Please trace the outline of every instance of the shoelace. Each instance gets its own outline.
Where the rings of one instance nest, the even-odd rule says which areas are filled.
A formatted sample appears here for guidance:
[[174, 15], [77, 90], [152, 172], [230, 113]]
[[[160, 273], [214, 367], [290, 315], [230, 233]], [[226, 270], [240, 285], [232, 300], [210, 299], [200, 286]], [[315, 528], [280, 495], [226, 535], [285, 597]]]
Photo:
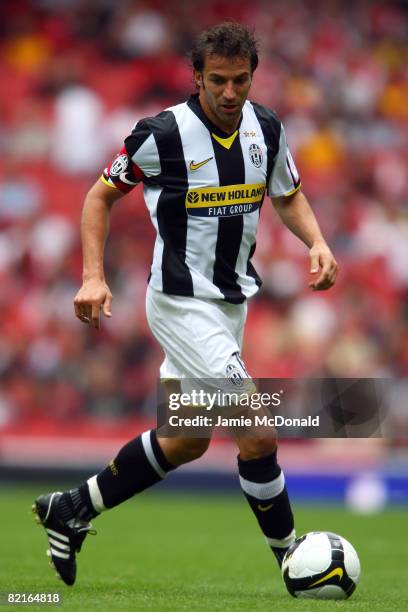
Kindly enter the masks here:
[[71, 520], [67, 522], [68, 527], [75, 531], [77, 533], [86, 532], [91, 535], [96, 535], [97, 531], [93, 528], [91, 523], [87, 523], [78, 519], [71, 519]]

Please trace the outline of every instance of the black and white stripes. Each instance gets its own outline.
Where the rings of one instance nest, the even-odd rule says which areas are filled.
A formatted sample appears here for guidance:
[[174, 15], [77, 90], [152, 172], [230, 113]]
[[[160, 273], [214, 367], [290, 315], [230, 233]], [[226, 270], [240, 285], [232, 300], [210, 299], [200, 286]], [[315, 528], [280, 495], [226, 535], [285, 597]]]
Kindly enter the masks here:
[[71, 552], [70, 542], [68, 537], [53, 530], [48, 528], [46, 528], [48, 539], [50, 545], [50, 549], [47, 554], [66, 560], [70, 558]]
[[277, 496], [284, 490], [285, 482], [282, 470], [277, 477], [268, 482], [252, 482], [246, 479], [241, 476], [239, 477], [242, 490], [248, 495], [259, 500], [269, 500]]
[[89, 490], [89, 494], [91, 499], [92, 504], [96, 512], [100, 513], [106, 510], [100, 490], [98, 484], [97, 479], [97, 475], [93, 476], [87, 482]]
[[[142, 442], [143, 446], [146, 456], [152, 467], [163, 480], [167, 474], [166, 466], [162, 467], [160, 464], [160, 454], [157, 452], [157, 438], [151, 433], [155, 430], [151, 430], [143, 433], [141, 437]], [[156, 447], [156, 451], [155, 453], [154, 446]], [[163, 460], [161, 462], [163, 465]]]
[[[71, 552], [70, 541], [68, 536], [60, 533], [53, 529], [45, 527], [50, 547], [46, 554], [50, 557], [53, 556], [66, 560], [70, 558]], [[46, 514], [42, 520], [42, 524], [46, 524], [49, 518], [54, 502], [58, 500], [61, 494], [60, 492], [56, 492], [51, 495]]]
[[[297, 189], [300, 183], [297, 171], [289, 152], [282, 124], [275, 114], [263, 106], [247, 101], [243, 107], [240, 125], [233, 134], [226, 134], [210, 122], [202, 109], [197, 95], [192, 95], [188, 101], [169, 108], [156, 116], [140, 120], [125, 141], [125, 154], [140, 173], [144, 184], [144, 196], [157, 234], [149, 283], [153, 289], [169, 294], [192, 297], [222, 299], [232, 303], [239, 303], [256, 293], [261, 283], [251, 262], [256, 246], [256, 234], [260, 210], [266, 189], [271, 196], [288, 195]], [[120, 177], [114, 175], [111, 182], [114, 188]]]

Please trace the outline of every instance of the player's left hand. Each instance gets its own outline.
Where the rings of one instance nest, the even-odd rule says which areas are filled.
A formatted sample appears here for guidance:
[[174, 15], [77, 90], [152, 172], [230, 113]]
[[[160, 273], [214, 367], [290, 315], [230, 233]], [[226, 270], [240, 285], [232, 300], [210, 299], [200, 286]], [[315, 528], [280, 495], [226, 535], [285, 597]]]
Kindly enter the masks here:
[[326, 242], [322, 241], [313, 245], [309, 252], [311, 265], [310, 268], [310, 273], [313, 275], [317, 275], [320, 269], [320, 275], [309, 283], [310, 288], [315, 291], [326, 290], [330, 288], [334, 285], [338, 271], [338, 265]]

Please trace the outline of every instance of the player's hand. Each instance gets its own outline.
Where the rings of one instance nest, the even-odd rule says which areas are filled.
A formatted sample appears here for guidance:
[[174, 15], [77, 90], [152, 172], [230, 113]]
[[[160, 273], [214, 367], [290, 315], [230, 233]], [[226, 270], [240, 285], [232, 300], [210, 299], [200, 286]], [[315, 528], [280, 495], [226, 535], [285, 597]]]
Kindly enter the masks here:
[[326, 290], [334, 285], [338, 271], [338, 265], [327, 244], [323, 241], [314, 244], [309, 252], [311, 265], [310, 266], [310, 273], [317, 276], [309, 283], [309, 287], [315, 291]]
[[75, 314], [84, 323], [89, 324], [96, 329], [100, 329], [100, 316], [101, 310], [106, 317], [112, 317], [111, 307], [113, 296], [106, 282], [99, 279], [92, 279], [84, 282], [74, 299]]

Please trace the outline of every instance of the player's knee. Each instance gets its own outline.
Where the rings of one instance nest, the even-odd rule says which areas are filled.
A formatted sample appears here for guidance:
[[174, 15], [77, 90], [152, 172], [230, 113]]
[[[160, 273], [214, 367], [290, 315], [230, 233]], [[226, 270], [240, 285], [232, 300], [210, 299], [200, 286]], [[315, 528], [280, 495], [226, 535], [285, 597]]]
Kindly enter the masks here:
[[241, 439], [237, 441], [240, 452], [240, 457], [245, 460], [258, 459], [269, 455], [275, 451], [277, 447], [277, 436], [276, 431], [269, 431], [267, 437], [258, 437]]
[[185, 462], [192, 461], [199, 458], [205, 453], [209, 446], [210, 440], [206, 438], [193, 438], [189, 439], [187, 438], [185, 439], [180, 439], [181, 443], [180, 450], [184, 455], [186, 457]]
[[276, 434], [269, 437], [255, 439], [254, 441], [253, 452], [256, 458], [266, 456], [270, 454], [276, 450], [277, 444], [277, 438]]
[[183, 438], [163, 438], [159, 439], [160, 445], [167, 459], [174, 465], [179, 465], [193, 461], [203, 455], [208, 448], [210, 441], [208, 438]]

